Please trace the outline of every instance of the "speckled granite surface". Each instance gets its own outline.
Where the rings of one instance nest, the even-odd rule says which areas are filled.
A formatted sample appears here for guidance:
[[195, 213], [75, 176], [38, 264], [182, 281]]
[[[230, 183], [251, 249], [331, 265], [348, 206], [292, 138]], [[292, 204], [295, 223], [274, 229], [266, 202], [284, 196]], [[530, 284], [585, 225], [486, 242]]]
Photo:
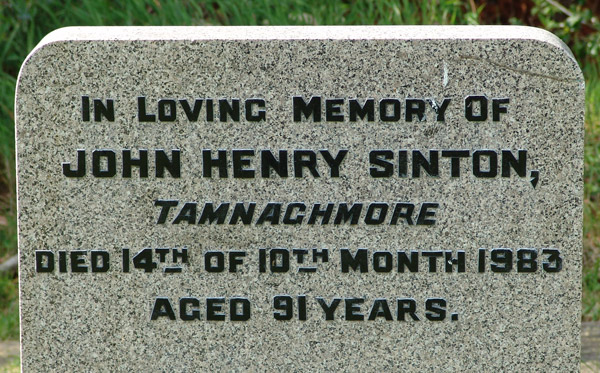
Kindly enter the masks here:
[[[579, 370], [584, 78], [569, 51], [553, 36], [541, 30], [517, 27], [408, 27], [206, 28], [67, 28], [52, 33], [30, 54], [19, 77], [16, 101], [22, 357], [23, 371], [528, 371], [575, 371]], [[363, 205], [354, 225], [340, 211]], [[309, 101], [321, 97], [321, 120], [317, 121]], [[135, 160], [143, 158], [147, 149], [148, 176]], [[357, 105], [366, 110], [363, 120], [357, 117]], [[402, 265], [404, 256], [414, 259], [411, 267]], [[328, 202], [333, 204], [330, 220], [326, 220]], [[206, 111], [213, 99], [214, 117]], [[330, 306], [333, 320], [325, 320]], [[284, 304], [292, 300], [291, 314]]]

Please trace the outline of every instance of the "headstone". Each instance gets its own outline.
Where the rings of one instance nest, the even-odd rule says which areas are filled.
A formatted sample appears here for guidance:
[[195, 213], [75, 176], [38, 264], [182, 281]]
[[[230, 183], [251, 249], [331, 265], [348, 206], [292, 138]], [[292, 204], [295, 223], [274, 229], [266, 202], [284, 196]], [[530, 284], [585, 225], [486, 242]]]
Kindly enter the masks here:
[[542, 30], [519, 27], [202, 27], [194, 28], [66, 28], [50, 33], [26, 59], [17, 84], [17, 132], [22, 364], [24, 371], [184, 371], [328, 371], [575, 371], [579, 370], [582, 224], [584, 80], [573, 56], [557, 38]]

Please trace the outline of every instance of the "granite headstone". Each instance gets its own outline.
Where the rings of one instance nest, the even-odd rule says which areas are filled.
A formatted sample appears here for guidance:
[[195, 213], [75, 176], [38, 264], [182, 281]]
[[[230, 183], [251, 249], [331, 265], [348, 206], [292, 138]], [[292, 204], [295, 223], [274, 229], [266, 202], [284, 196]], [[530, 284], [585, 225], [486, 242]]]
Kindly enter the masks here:
[[543, 30], [521, 27], [278, 27], [104, 28], [63, 28], [48, 35], [29, 56], [20, 71], [16, 99], [22, 365], [23, 371], [332, 371], [579, 371], [582, 224], [584, 79], [576, 62], [563, 42]]

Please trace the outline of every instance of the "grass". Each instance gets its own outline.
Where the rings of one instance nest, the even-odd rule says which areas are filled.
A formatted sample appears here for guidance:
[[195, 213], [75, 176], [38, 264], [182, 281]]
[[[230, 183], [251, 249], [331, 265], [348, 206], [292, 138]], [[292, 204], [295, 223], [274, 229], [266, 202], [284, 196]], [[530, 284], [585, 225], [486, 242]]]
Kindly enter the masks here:
[[12, 360], [7, 366], [1, 367], [0, 373], [19, 373], [20, 371], [20, 359], [17, 357]]
[[598, 281], [598, 273], [600, 270], [600, 259], [593, 266], [584, 272], [583, 281], [584, 294], [582, 306], [583, 314], [592, 320], [600, 320], [600, 302], [597, 300], [600, 293], [600, 281]]
[[13, 279], [12, 277], [0, 276], [0, 305], [3, 305], [0, 309], [0, 340], [13, 339], [19, 339], [19, 325], [18, 302], [18, 283], [17, 279]]
[[[106, 0], [0, 0], [0, 140], [0, 261], [16, 253], [16, 223], [14, 145], [14, 92], [17, 72], [28, 52], [49, 32], [59, 27], [81, 25], [308, 25], [391, 24], [477, 24], [481, 21], [494, 22], [510, 18], [511, 23], [531, 24], [549, 29], [569, 43], [581, 63], [586, 79], [586, 103], [584, 241], [584, 288], [583, 313], [586, 320], [600, 320], [600, 199], [600, 63], [598, 57], [600, 50], [600, 26], [583, 1], [572, 1], [567, 13], [544, 0], [534, 0], [528, 5], [516, 0], [512, 7], [496, 8], [474, 0], [437, 0], [429, 1], [403, 0], [383, 0], [369, 1], [351, 0], [333, 1], [311, 0], [236, 0], [194, 1], [136, 0], [117, 2]], [[18, 338], [17, 283], [11, 278], [0, 278], [0, 339]], [[527, 17], [510, 14], [485, 14], [486, 11], [505, 12], [527, 6]]]
[[584, 212], [584, 247], [583, 290], [582, 311], [584, 320], [600, 320], [600, 105], [600, 63], [589, 63], [584, 66], [584, 74], [586, 78], [586, 131], [585, 135]]

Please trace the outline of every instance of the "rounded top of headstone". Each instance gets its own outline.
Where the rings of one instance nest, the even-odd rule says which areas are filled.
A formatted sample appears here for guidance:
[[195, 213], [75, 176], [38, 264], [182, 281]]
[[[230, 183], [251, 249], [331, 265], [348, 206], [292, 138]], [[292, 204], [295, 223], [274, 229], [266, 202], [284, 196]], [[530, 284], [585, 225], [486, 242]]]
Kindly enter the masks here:
[[429, 40], [452, 41], [499, 41], [506, 40], [539, 43], [553, 47], [545, 49], [556, 51], [554, 59], [571, 63], [556, 63], [557, 66], [569, 66], [569, 75], [576, 73], [575, 79], [584, 84], [583, 75], [575, 58], [566, 44], [552, 33], [539, 28], [524, 26], [434, 26], [187, 26], [165, 27], [123, 27], [119, 26], [105, 27], [68, 27], [57, 29], [43, 38], [27, 57], [21, 68], [18, 81], [20, 81], [22, 73], [32, 61], [33, 56], [41, 50], [52, 45], [68, 42], [117, 41], [142, 41], [197, 40], [266, 40], [398, 40], [425, 41]]

